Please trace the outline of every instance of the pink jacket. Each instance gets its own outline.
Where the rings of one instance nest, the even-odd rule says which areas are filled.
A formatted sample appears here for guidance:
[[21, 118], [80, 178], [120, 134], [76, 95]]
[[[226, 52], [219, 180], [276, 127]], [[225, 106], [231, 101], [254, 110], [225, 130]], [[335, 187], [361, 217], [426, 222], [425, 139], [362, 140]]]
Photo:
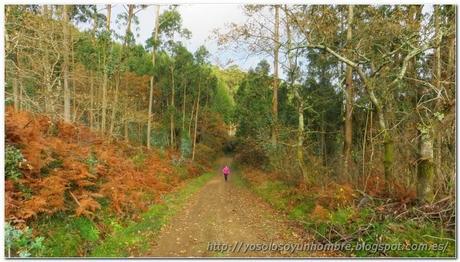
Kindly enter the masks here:
[[227, 166], [225, 166], [222, 170], [223, 174], [227, 174], [226, 175], [230, 174], [230, 168]]

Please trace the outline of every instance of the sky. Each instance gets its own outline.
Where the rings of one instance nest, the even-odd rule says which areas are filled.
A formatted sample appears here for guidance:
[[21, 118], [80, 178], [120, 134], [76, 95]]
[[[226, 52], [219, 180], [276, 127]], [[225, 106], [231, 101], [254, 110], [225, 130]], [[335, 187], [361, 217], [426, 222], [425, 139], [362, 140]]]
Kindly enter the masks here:
[[[235, 4], [181, 4], [178, 8], [182, 18], [182, 25], [193, 33], [190, 40], [183, 41], [184, 45], [193, 53], [200, 45], [205, 45], [211, 55], [210, 62], [217, 65], [225, 66], [232, 65], [227, 63], [230, 59], [237, 65], [246, 70], [256, 65], [262, 57], [249, 56], [243, 49], [238, 53], [232, 50], [219, 50], [216, 39], [212, 38], [212, 32], [216, 29], [224, 29], [226, 25], [233, 22], [238, 23], [243, 23], [246, 19], [241, 9], [241, 5]], [[133, 31], [137, 43], [144, 45], [146, 41], [152, 34], [155, 18], [155, 6], [150, 6], [137, 13], [139, 23]], [[119, 33], [125, 32], [125, 25], [116, 25], [115, 20], [116, 16], [125, 11], [123, 4], [113, 4], [112, 11], [112, 23], [111, 27]], [[160, 13], [169, 8], [167, 5], [162, 5], [160, 9]], [[106, 14], [106, 9], [100, 12]], [[99, 10], [105, 7], [99, 6]]]

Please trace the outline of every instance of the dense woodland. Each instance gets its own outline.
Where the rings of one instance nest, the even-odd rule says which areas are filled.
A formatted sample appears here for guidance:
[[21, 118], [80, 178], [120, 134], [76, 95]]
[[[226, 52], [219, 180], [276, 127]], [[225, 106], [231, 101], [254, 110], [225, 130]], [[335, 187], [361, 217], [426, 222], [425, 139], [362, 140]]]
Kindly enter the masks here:
[[[190, 50], [182, 43], [194, 33], [183, 26], [181, 16], [176, 6], [155, 6], [155, 25], [147, 42], [140, 44], [135, 41], [135, 28], [141, 25], [136, 15], [147, 6], [125, 4], [123, 13], [113, 18], [111, 5], [62, 6], [50, 5], [5, 6], [6, 206], [6, 221], [18, 228], [31, 227], [43, 234], [47, 219], [74, 216], [83, 217], [98, 233], [110, 235], [110, 230], [104, 232], [101, 209], [131, 219], [157, 201], [163, 192], [169, 192], [182, 181], [208, 170], [217, 156], [224, 154], [232, 155], [242, 173], [242, 179], [272, 205], [288, 213], [293, 220], [299, 221], [321, 241], [353, 241], [359, 239], [378, 242], [379, 230], [393, 230], [392, 225], [399, 224], [395, 232], [414, 232], [415, 239], [405, 235], [396, 240], [422, 240], [423, 234], [451, 241], [455, 231], [455, 199], [456, 6], [320, 5], [248, 5], [240, 7], [246, 18], [245, 22], [216, 29], [212, 37], [222, 49], [231, 49], [261, 58], [257, 66], [245, 72], [236, 65], [224, 67], [211, 64], [207, 47]], [[85, 246], [71, 255], [91, 255], [91, 240], [81, 238]], [[35, 248], [23, 246], [14, 251], [37, 255]], [[124, 28], [121, 36], [111, 28], [112, 20]], [[49, 240], [44, 245], [52, 246], [64, 240]], [[70, 255], [48, 251], [44, 255]]]

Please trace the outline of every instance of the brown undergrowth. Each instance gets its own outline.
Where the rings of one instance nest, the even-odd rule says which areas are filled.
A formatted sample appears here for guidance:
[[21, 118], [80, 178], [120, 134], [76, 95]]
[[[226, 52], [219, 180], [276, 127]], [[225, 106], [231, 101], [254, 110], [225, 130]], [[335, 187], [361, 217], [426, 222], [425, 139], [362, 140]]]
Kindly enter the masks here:
[[415, 243], [433, 243], [446, 245], [450, 247], [442, 252], [434, 250], [396, 251], [387, 253], [383, 252], [357, 251], [341, 254], [348, 256], [453, 256], [454, 252], [455, 212], [455, 199], [449, 196], [439, 198], [430, 203], [416, 203], [414, 189], [406, 187], [397, 182], [390, 183], [391, 191], [386, 193], [382, 177], [377, 175], [373, 175], [367, 179], [364, 189], [344, 180], [340, 182], [324, 175], [319, 183], [309, 184], [301, 183], [295, 184], [286, 182], [286, 178], [279, 174], [242, 166], [241, 175], [246, 184], [261, 197], [274, 207], [288, 214], [292, 220], [305, 226], [305, 230], [315, 236], [316, 241], [324, 244], [331, 243], [349, 243], [353, 245], [364, 242], [371, 243], [403, 243], [407, 245]]
[[64, 211], [79, 216], [93, 217], [95, 211], [101, 208], [102, 203], [106, 203], [111, 210], [120, 215], [128, 215], [145, 210], [153, 203], [158, 202], [163, 194], [172, 190], [184, 179], [198, 174], [202, 169], [190, 163], [185, 163], [185, 175], [178, 175], [179, 169], [174, 167], [171, 160], [177, 157], [177, 153], [172, 151], [161, 154], [157, 151], [139, 147], [134, 147], [127, 143], [107, 140], [86, 127], [67, 124], [61, 121], [53, 122], [47, 117], [26, 112], [16, 112], [7, 107], [5, 120], [6, 124], [6, 144], [19, 149], [25, 160], [20, 166], [21, 177], [14, 179], [5, 179], [6, 220], [20, 226], [35, 218], [40, 214], [53, 214], [59, 211]]

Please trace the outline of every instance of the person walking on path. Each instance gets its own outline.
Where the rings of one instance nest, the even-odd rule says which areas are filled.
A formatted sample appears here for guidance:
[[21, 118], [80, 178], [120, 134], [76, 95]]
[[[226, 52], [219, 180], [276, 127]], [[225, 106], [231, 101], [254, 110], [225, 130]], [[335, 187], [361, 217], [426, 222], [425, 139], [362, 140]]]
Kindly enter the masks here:
[[230, 173], [230, 168], [226, 165], [222, 170], [225, 180], [226, 181], [227, 181], [227, 177]]

